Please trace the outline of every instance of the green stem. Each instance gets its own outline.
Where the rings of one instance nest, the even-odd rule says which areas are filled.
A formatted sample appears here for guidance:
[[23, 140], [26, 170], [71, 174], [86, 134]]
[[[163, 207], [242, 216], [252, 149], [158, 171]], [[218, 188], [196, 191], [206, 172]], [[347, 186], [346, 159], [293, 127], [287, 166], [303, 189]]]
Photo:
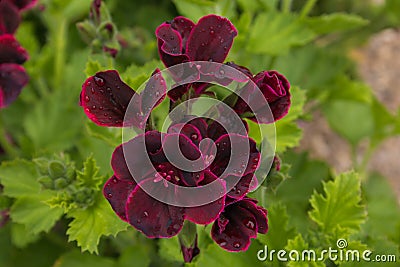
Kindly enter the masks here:
[[59, 23], [55, 29], [54, 36], [55, 34], [55, 66], [54, 83], [54, 87], [57, 88], [59, 87], [63, 80], [63, 74], [65, 70], [66, 53], [67, 27], [68, 23], [67, 19], [63, 18], [60, 18], [60, 22]]
[[283, 0], [282, 9], [283, 13], [290, 13], [292, 2], [292, 0]]
[[304, 6], [303, 7], [300, 13], [300, 18], [304, 18], [305, 17], [310, 13], [317, 1], [318, 0], [308, 0]]
[[181, 248], [183, 256], [185, 262], [191, 262], [195, 256], [199, 253], [199, 250], [197, 246], [197, 229], [196, 225], [192, 222], [186, 220], [184, 223], [183, 227], [178, 236], [179, 241]]
[[19, 154], [15, 147], [11, 144], [7, 137], [7, 133], [2, 120], [2, 116], [0, 114], [0, 145], [5, 152], [12, 158], [14, 158], [18, 157]]

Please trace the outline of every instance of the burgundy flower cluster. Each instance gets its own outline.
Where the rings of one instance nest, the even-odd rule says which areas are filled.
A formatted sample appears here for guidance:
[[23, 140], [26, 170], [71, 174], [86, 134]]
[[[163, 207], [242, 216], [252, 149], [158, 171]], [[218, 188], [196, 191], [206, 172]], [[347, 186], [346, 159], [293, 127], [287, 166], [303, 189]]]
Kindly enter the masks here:
[[28, 59], [28, 55], [26, 51], [18, 42], [13, 35], [17, 29], [21, 21], [21, 12], [33, 7], [36, 3], [36, 0], [0, 0], [0, 108], [6, 107], [16, 99], [20, 93], [22, 89], [28, 82], [29, 78], [25, 70], [21, 65]]
[[[229, 251], [243, 251], [249, 247], [251, 238], [255, 238], [258, 233], [264, 234], [268, 231], [267, 211], [246, 195], [257, 182], [255, 174], [260, 165], [261, 157], [254, 140], [245, 134], [231, 133], [216, 120], [193, 116], [188, 116], [172, 122], [165, 134], [148, 127], [142, 127], [150, 112], [168, 95], [172, 103], [187, 95], [188, 90], [195, 91], [194, 97], [211, 92], [205, 91], [212, 85], [201, 78], [210, 74], [199, 71], [196, 81], [169, 90], [161, 73], [157, 68], [143, 91], [139, 94], [122, 81], [115, 70], [100, 72], [86, 80], [82, 87], [80, 102], [86, 115], [98, 125], [110, 127], [125, 127], [136, 126], [147, 130], [116, 148], [112, 156], [111, 165], [114, 173], [103, 188], [104, 195], [117, 215], [150, 238], [162, 238], [176, 236], [181, 230], [185, 220], [202, 225], [212, 224], [212, 238], [219, 246]], [[171, 67], [181, 63], [197, 61], [223, 63], [238, 32], [229, 20], [215, 15], [209, 15], [200, 19], [197, 24], [184, 17], [178, 17], [159, 26], [156, 31], [159, 55], [166, 67]], [[221, 65], [231, 67], [243, 73], [249, 80], [240, 90], [238, 100], [231, 104], [231, 109], [237, 114], [259, 123], [270, 123], [283, 117], [288, 111], [290, 104], [289, 83], [284, 76], [275, 71], [262, 71], [254, 76], [247, 68], [229, 62]], [[200, 205], [189, 205], [179, 206], [166, 203], [150, 195], [147, 190], [173, 192], [168, 197], [173, 200], [181, 197], [182, 192], [180, 188], [192, 188], [199, 189], [210, 184], [219, 194], [217, 198]], [[184, 158], [202, 167], [198, 169], [178, 168], [167, 152], [175, 149], [180, 151]], [[273, 115], [273, 121], [256, 116], [258, 110], [269, 109], [259, 103], [268, 103]], [[242, 144], [249, 152], [235, 153], [232, 147]], [[260, 102], [254, 95], [255, 90], [261, 91], [264, 102]], [[198, 254], [198, 249], [186, 249], [191, 253]], [[133, 111], [129, 103], [135, 97]], [[185, 259], [191, 259], [194, 255], [185, 255]], [[193, 204], [198, 199], [193, 195]]]

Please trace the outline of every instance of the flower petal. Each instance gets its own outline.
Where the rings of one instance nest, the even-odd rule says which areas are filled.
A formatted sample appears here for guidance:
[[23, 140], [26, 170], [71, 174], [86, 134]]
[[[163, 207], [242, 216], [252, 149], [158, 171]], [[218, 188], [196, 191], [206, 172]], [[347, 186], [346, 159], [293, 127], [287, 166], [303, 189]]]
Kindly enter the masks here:
[[122, 220], [127, 221], [126, 217], [125, 208], [128, 197], [132, 191], [136, 187], [136, 183], [133, 181], [119, 180], [116, 176], [112, 176], [105, 184], [103, 188], [103, 194], [110, 204], [113, 209], [116, 213]]
[[158, 47], [159, 55], [165, 66], [168, 67], [187, 61], [188, 57], [182, 53], [182, 38], [178, 31], [174, 29], [169, 23], [164, 23], [158, 26], [155, 33], [158, 41]]
[[22, 88], [29, 82], [29, 78], [23, 67], [19, 65], [12, 63], [5, 63], [0, 65], [0, 108], [6, 107], [14, 101], [18, 97], [21, 92]]
[[[126, 207], [126, 211], [128, 222], [140, 231], [150, 238], [155, 238], [172, 237], [179, 233], [182, 228], [184, 220], [184, 209], [177, 207], [168, 205], [158, 201], [151, 197], [138, 186], [131, 192]], [[151, 181], [146, 181], [143, 183], [149, 182], [153, 182]]]
[[[225, 201], [225, 197], [223, 197], [210, 203], [205, 205], [194, 207], [190, 207], [185, 209], [186, 219], [191, 221], [197, 224], [208, 224], [216, 220], [224, 208]], [[215, 175], [210, 172], [206, 171], [204, 174], [204, 178], [199, 185], [205, 185], [212, 182], [217, 181], [218, 185], [212, 188], [213, 190], [217, 190], [222, 192], [226, 192], [225, 185], [222, 180], [218, 179]]]
[[177, 16], [179, 17], [174, 18], [171, 23], [172, 28], [179, 32], [180, 35], [182, 39], [182, 48], [185, 49], [186, 47], [187, 40], [189, 36], [191, 31], [195, 25], [191, 20], [182, 16]]
[[222, 63], [225, 59], [232, 45], [234, 37], [237, 35], [237, 31], [233, 25], [228, 19], [215, 15], [209, 15], [201, 18], [193, 28], [188, 39], [186, 49], [186, 53], [191, 61], [213, 61]]
[[141, 101], [141, 111], [148, 116], [153, 109], [162, 102], [166, 94], [167, 88], [165, 80], [161, 74], [160, 70], [157, 68], [153, 73], [140, 95]]
[[19, 12], [16, 6], [11, 3], [10, 1], [0, 1], [0, 35], [10, 33], [8, 34], [13, 34], [19, 26], [21, 19]]
[[268, 227], [267, 210], [260, 206], [257, 206], [255, 200], [248, 198], [249, 199], [244, 199], [238, 203], [240, 206], [250, 211], [254, 216], [256, 220], [258, 233], [264, 234], [268, 232]]
[[95, 75], [88, 78], [82, 86], [82, 91], [80, 97], [80, 104], [84, 109], [85, 113], [92, 121], [101, 126], [118, 127], [124, 126], [124, 117], [129, 103], [135, 92], [126, 84], [121, 80], [117, 71], [113, 70], [107, 70], [109, 71], [99, 72]]
[[18, 42], [14, 37], [13, 35], [9, 34], [5, 34], [0, 36], [0, 63], [14, 63], [21, 64], [25, 62], [28, 58], [28, 56], [27, 52]]
[[[248, 193], [250, 188], [250, 184], [253, 178], [253, 173], [250, 173], [246, 175], [240, 178], [240, 179], [234, 187], [229, 191], [227, 195], [232, 198], [235, 199], [241, 199]], [[236, 177], [233, 177], [229, 176], [225, 179], [229, 179], [232, 178], [236, 179]]]
[[170, 126], [168, 129], [168, 133], [179, 133], [184, 135], [190, 139], [197, 147], [202, 139], [202, 137], [200, 131], [194, 126], [190, 124], [186, 123], [178, 123], [180, 124], [175, 124]]
[[211, 232], [212, 239], [216, 242], [219, 246], [228, 251], [243, 251], [247, 250], [250, 245], [250, 238], [256, 236], [256, 221], [254, 217], [250, 212], [243, 208], [238, 206], [234, 203], [226, 208], [226, 210], [220, 215], [224, 220], [228, 220], [223, 229], [220, 228], [221, 223], [218, 221], [214, 223]]

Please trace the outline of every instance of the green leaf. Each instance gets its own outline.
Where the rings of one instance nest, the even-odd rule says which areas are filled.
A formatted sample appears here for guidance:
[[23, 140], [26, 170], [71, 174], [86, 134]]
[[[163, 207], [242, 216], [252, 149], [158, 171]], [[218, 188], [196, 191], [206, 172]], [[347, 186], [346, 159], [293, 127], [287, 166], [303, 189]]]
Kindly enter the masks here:
[[366, 216], [366, 211], [364, 206], [360, 204], [361, 200], [360, 178], [358, 174], [354, 172], [349, 172], [337, 176], [334, 181], [324, 182], [324, 195], [321, 194], [315, 191], [310, 200], [312, 209], [309, 213], [310, 218], [320, 226], [325, 233], [329, 233], [337, 227], [345, 228], [350, 233], [360, 229], [361, 224], [364, 223]]
[[98, 60], [91, 60], [89, 59], [86, 64], [86, 66], [85, 73], [87, 77], [95, 75], [96, 73], [105, 69]]
[[122, 139], [121, 129], [116, 128], [106, 127], [99, 126], [94, 123], [90, 121], [87, 121], [86, 126], [87, 131], [89, 135], [89, 136], [102, 140], [112, 147], [114, 148], [119, 145]]
[[[275, 121], [276, 133], [276, 153], [283, 153], [286, 149], [294, 147], [298, 145], [301, 139], [302, 135], [302, 130], [300, 129], [295, 121], [298, 117], [302, 115], [303, 111], [303, 107], [306, 99], [305, 91], [295, 86], [291, 87], [291, 99], [292, 103], [288, 113], [286, 116], [276, 122]], [[264, 133], [271, 141], [273, 137], [272, 132], [268, 131]]]
[[[286, 251], [290, 251], [294, 250], [299, 252], [300, 254], [300, 260], [302, 256], [302, 251], [306, 250], [310, 250], [308, 243], [304, 240], [301, 234], [299, 234], [294, 238], [290, 240], [289, 240], [285, 248]], [[321, 266], [322, 267], [326, 266], [323, 262], [310, 260], [307, 260], [308, 255], [311, 255], [310, 256], [312, 260], [313, 255], [311, 254], [303, 254], [305, 255], [305, 261], [299, 260], [301, 261], [295, 261], [289, 260], [287, 266], [292, 267], [317, 267]], [[318, 258], [318, 253], [314, 248], [313, 250], [317, 254], [316, 258]], [[290, 259], [290, 257], [287, 258]]]
[[159, 241], [160, 251], [161, 251], [160, 255], [164, 260], [168, 261], [172, 261], [181, 262], [183, 259], [182, 253], [180, 247], [179, 241], [177, 237], [175, 236], [176, 237], [160, 239]]
[[11, 238], [13, 245], [14, 245], [19, 248], [23, 248], [27, 246], [27, 245], [36, 241], [39, 239], [40, 235], [36, 234], [31, 233], [33, 232], [28, 231], [24, 225], [16, 223], [12, 223], [11, 226]]
[[247, 51], [253, 53], [266, 53], [272, 55], [279, 55], [286, 54], [291, 47], [306, 44], [315, 38], [315, 34], [300, 22], [297, 16], [293, 14], [287, 13], [269, 12], [271, 13], [262, 13], [256, 18], [250, 34], [250, 38], [248, 42]]
[[263, 264], [258, 260], [257, 256], [257, 252], [262, 249], [264, 249], [264, 246], [261, 246], [257, 240], [252, 240], [251, 244], [248, 250], [244, 252], [236, 253], [229, 252], [224, 250], [214, 243], [210, 244], [206, 249], [202, 250], [197, 260], [196, 265], [198, 267], [223, 266], [236, 267], [259, 266]]
[[268, 249], [282, 249], [286, 245], [288, 240], [292, 238], [296, 233], [294, 228], [289, 227], [288, 223], [289, 219], [285, 205], [279, 204], [274, 204], [268, 207], [268, 229], [269, 227], [268, 233], [264, 235], [260, 234], [256, 238], [263, 244], [268, 245]]
[[400, 222], [400, 207], [396, 196], [391, 186], [385, 177], [383, 177], [377, 174], [372, 174], [364, 185], [364, 189], [367, 207], [368, 216], [366, 222], [363, 226], [363, 234], [370, 236], [377, 236], [393, 238], [396, 236]]
[[98, 246], [101, 236], [115, 235], [122, 231], [127, 229], [128, 224], [124, 222], [114, 213], [109, 204], [102, 195], [100, 192], [97, 197], [97, 200], [94, 205], [85, 209], [78, 209], [72, 210], [68, 213], [68, 217], [72, 217], [73, 219], [69, 226], [67, 233], [69, 237], [68, 241], [77, 241], [78, 246], [81, 247], [82, 251], [86, 251], [98, 253]]
[[12, 206], [10, 212], [11, 219], [15, 222], [22, 224], [26, 227], [26, 230], [34, 234], [37, 234], [43, 231], [48, 232], [60, 218], [63, 213], [63, 209], [56, 207], [52, 208], [44, 202], [52, 196], [52, 194], [47, 192], [42, 192], [36, 196], [28, 197], [21, 197], [16, 200]]
[[84, 166], [82, 171], [77, 171], [77, 177], [78, 185], [82, 187], [84, 187], [91, 188], [95, 190], [99, 190], [100, 187], [103, 182], [103, 177], [99, 176], [98, 174], [99, 168], [96, 163], [95, 159], [91, 156], [89, 157], [88, 157], [84, 163]]
[[138, 66], [133, 64], [128, 67], [121, 75], [121, 79], [137, 92], [140, 87], [144, 85], [144, 81], [145, 83], [150, 77], [153, 72], [156, 68], [162, 69], [162, 63], [158, 60], [148, 61], [145, 65], [141, 66]]
[[57, 261], [57, 267], [86, 267], [90, 266], [101, 267], [113, 267], [117, 266], [115, 261], [110, 258], [104, 257], [105, 256], [101, 257], [95, 255], [91, 255], [86, 253], [82, 253], [76, 250], [67, 253], [61, 256]]
[[214, 1], [204, 0], [172, 0], [180, 14], [193, 20], [193, 21], [197, 21], [199, 18], [209, 14], [215, 13], [215, 7], [216, 3]]
[[135, 262], [135, 266], [146, 267], [150, 265], [151, 260], [150, 254], [150, 250], [149, 246], [146, 246], [142, 244], [136, 244], [125, 249], [122, 253], [118, 260], [118, 267], [131, 267], [133, 262], [134, 264]]
[[323, 107], [324, 114], [326, 117], [331, 127], [342, 136], [354, 145], [361, 141], [363, 138], [368, 137], [373, 135], [374, 129], [374, 125], [373, 116], [370, 105], [366, 103], [359, 102], [348, 100], [331, 100], [331, 102], [326, 103]]
[[327, 14], [317, 17], [309, 17], [304, 19], [305, 24], [313, 31], [318, 34], [324, 34], [336, 32], [341, 31], [346, 31], [364, 26], [368, 24], [368, 20], [365, 19], [359, 16], [354, 14], [338, 13], [330, 13], [332, 14]]
[[4, 187], [4, 191], [3, 194], [10, 197], [21, 197], [33, 195], [38, 195], [41, 187], [39, 183], [35, 180], [40, 176], [37, 171], [35, 164], [21, 159], [17, 159], [10, 162], [3, 162], [0, 168], [0, 179], [1, 183]]

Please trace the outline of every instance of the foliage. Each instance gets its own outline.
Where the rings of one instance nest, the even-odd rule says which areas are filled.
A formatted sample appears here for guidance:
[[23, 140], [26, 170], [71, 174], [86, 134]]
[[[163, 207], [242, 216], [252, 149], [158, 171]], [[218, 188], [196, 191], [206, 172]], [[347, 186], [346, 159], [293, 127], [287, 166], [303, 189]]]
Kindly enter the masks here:
[[[281, 171], [271, 170], [266, 181], [252, 195], [268, 210], [269, 232], [256, 238], [247, 252], [228, 253], [209, 240], [210, 226], [198, 228], [201, 254], [189, 266], [310, 266], [303, 262], [259, 261], [256, 253], [267, 245], [269, 250], [312, 249], [320, 251], [329, 247], [337, 248], [336, 241], [341, 238], [349, 242], [346, 249], [371, 250], [374, 254], [400, 254], [400, 208], [393, 190], [384, 177], [368, 171], [368, 161], [375, 148], [387, 138], [400, 134], [400, 112], [391, 113], [376, 99], [369, 86], [355, 76], [354, 63], [348, 54], [374, 32], [389, 27], [398, 26], [400, 21], [400, 6], [397, 0], [387, 0], [382, 6], [339, 0], [331, 1], [245, 0], [203, 0], [145, 1], [109, 0], [103, 7], [117, 32], [104, 43], [120, 50], [114, 59], [90, 42], [91, 48], [81, 39], [75, 24], [88, 18], [91, 0], [39, 0], [38, 5], [24, 15], [16, 36], [31, 56], [24, 65], [31, 79], [16, 102], [0, 112], [0, 266], [57, 266], [62, 267], [90, 265], [124, 267], [135, 263], [139, 266], [182, 266], [182, 257], [177, 238], [158, 240], [144, 238], [116, 216], [102, 194], [102, 187], [112, 173], [110, 158], [113, 150], [122, 140], [121, 130], [102, 128], [87, 120], [78, 104], [81, 87], [86, 77], [106, 69], [119, 69], [123, 80], [134, 88], [139, 88], [155, 68], [163, 68], [158, 58], [154, 28], [164, 21], [182, 15], [197, 21], [200, 17], [212, 13], [228, 17], [239, 31], [227, 60], [249, 67], [253, 73], [266, 69], [275, 69], [284, 74], [291, 83], [292, 105], [288, 115], [276, 123], [276, 152], [281, 161]], [[303, 135], [299, 121], [312, 119], [314, 110], [321, 111], [331, 128], [348, 142], [353, 151], [366, 144], [366, 152], [352, 162], [353, 171], [336, 175], [325, 162], [315, 160], [295, 149], [303, 138], [313, 138]], [[362, 262], [346, 263], [325, 258], [311, 266], [364, 266]], [[161, 121], [166, 117], [165, 103], [155, 109], [154, 119]], [[260, 137], [249, 120], [250, 133], [257, 142]], [[268, 138], [274, 135], [266, 130]]]

